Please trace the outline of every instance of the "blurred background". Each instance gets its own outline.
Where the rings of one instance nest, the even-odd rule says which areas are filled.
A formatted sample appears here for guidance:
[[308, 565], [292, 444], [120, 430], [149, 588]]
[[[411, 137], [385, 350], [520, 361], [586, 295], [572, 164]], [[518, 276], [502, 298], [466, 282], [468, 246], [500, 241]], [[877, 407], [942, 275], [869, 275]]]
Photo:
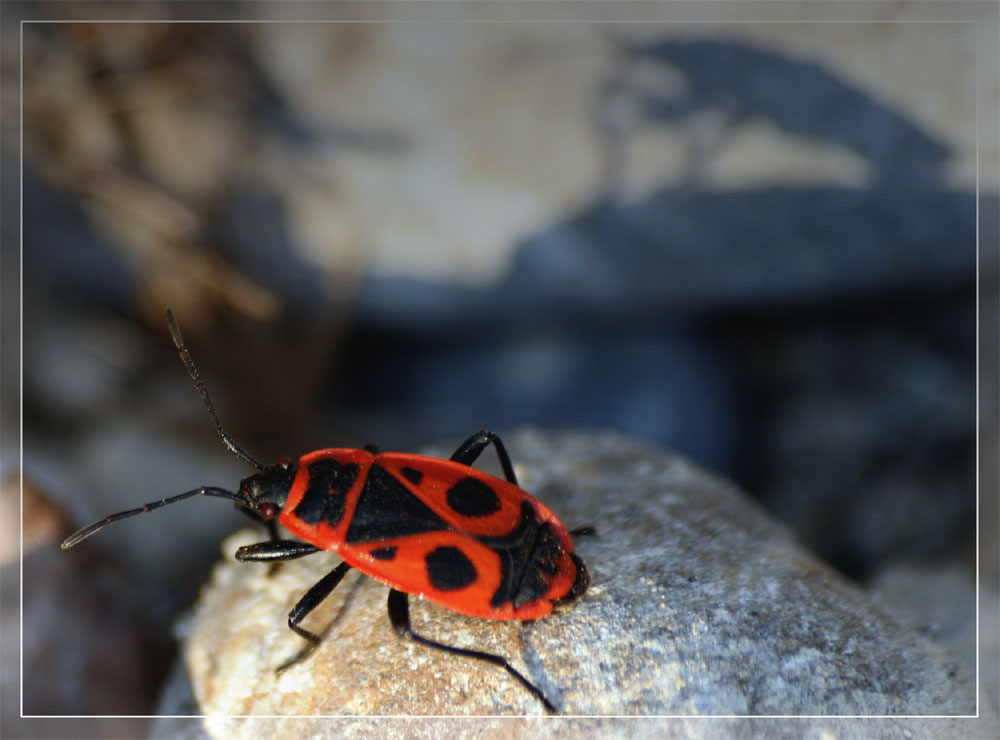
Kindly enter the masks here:
[[[409, 451], [429, 443], [456, 444], [480, 427], [608, 428], [675, 450], [733, 478], [818, 555], [863, 584], [895, 562], [974, 564], [976, 483], [977, 177], [984, 225], [979, 322], [996, 334], [997, 141], [984, 137], [977, 171], [977, 105], [994, 110], [998, 100], [976, 100], [976, 26], [965, 24], [590, 25], [586, 24], [30, 24], [22, 28], [23, 108], [13, 106], [19, 81], [6, 44], [4, 141], [15, 142], [23, 114], [23, 470], [25, 478], [25, 712], [43, 714], [150, 714], [171, 656], [170, 626], [207, 576], [222, 536], [247, 521], [221, 502], [194, 500], [115, 527], [68, 554], [54, 546], [66, 532], [109, 513], [206, 484], [234, 487], [249, 470], [223, 449], [166, 333], [163, 308], [172, 306], [229, 433], [263, 462], [324, 447], [376, 444]], [[3, 449], [4, 496], [17, 502], [17, 450]], [[16, 150], [4, 149], [3, 198], [17, 198]], [[995, 460], [996, 418], [980, 419], [987, 461]], [[3, 250], [18, 250], [18, 223], [3, 222]], [[3, 408], [17, 409], [16, 384], [6, 383]], [[17, 415], [4, 413], [6, 439], [17, 439]], [[2, 288], [17, 292], [19, 275], [6, 270]], [[18, 318], [7, 311], [2, 329], [16, 335]], [[988, 89], [996, 94], [996, 70], [983, 67]], [[7, 352], [3, 370], [9, 380], [19, 371]]]

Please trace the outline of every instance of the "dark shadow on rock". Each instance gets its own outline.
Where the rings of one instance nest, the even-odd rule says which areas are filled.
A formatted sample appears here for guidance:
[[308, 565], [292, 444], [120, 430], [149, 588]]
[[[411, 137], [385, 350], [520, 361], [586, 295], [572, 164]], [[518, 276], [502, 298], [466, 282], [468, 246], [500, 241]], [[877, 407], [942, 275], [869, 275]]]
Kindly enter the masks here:
[[[430, 283], [407, 278], [368, 278], [359, 293], [360, 320], [413, 331], [476, 333], [503, 326], [625, 321], [631, 325], [672, 323], [712, 311], [759, 307], [794, 309], [798, 304], [848, 300], [904, 290], [920, 290], [963, 283], [974, 277], [976, 266], [975, 194], [943, 190], [909, 190], [903, 198], [889, 191], [773, 187], [757, 191], [687, 192], [663, 190], [637, 205], [623, 206], [605, 200], [520, 244], [506, 279], [489, 289]], [[996, 196], [986, 196], [992, 207], [996, 209]]]
[[[624, 96], [638, 109], [642, 124], [675, 123], [708, 109], [723, 112], [731, 127], [753, 120], [769, 121], [787, 134], [849, 149], [869, 161], [874, 171], [877, 187], [892, 188], [923, 186], [940, 180], [941, 170], [951, 151], [947, 145], [932, 136], [893, 107], [862, 90], [822, 64], [787, 54], [770, 51], [742, 42], [708, 39], [674, 39], [644, 43], [628, 42], [618, 44], [624, 59], [620, 74], [609, 81], [604, 90], [608, 98]], [[670, 96], [639, 86], [629, 80], [628, 70], [638, 63], [661, 65], [682, 76], [684, 90]]]

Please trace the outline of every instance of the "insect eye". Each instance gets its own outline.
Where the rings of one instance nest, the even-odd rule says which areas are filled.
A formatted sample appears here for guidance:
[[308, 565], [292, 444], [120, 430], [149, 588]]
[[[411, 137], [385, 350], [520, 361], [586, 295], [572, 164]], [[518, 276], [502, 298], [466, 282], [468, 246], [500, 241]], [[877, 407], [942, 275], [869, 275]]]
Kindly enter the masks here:
[[283, 469], [288, 470], [292, 465], [292, 459], [287, 457], [283, 457], [278, 460], [278, 466]]
[[260, 506], [259, 514], [266, 520], [271, 520], [278, 514], [278, 508], [273, 502], [266, 502]]

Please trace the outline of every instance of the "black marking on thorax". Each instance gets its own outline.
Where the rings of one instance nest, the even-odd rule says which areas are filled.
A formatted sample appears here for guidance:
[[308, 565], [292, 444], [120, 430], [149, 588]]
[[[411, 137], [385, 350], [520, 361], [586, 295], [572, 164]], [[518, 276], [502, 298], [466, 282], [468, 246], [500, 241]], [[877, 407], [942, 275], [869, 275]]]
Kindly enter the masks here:
[[356, 481], [359, 471], [359, 465], [355, 463], [342, 463], [332, 458], [316, 459], [308, 467], [308, 483], [305, 493], [293, 512], [295, 516], [308, 524], [316, 524], [322, 521], [331, 526], [336, 526], [343, 519], [346, 496]]
[[445, 522], [390, 473], [377, 464], [372, 464], [357, 504], [346, 538], [347, 543], [352, 544], [393, 538], [426, 532], [452, 529]]

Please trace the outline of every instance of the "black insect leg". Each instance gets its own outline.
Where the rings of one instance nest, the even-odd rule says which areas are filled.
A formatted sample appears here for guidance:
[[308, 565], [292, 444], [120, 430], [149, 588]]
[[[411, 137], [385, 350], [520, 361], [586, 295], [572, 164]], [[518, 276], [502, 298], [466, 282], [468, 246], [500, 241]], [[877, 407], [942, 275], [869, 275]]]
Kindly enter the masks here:
[[320, 549], [314, 546], [296, 541], [279, 539], [277, 524], [274, 519], [266, 520], [252, 512], [244, 510], [267, 527], [270, 539], [266, 542], [239, 548], [236, 554], [236, 559], [242, 562], [257, 561], [267, 561], [271, 562], [268, 572], [269, 576], [274, 575], [280, 567], [280, 561], [292, 559], [310, 554]]
[[277, 522], [275, 519], [267, 520], [266, 526], [269, 536], [271, 542], [276, 542], [280, 541], [277, 526]]
[[491, 442], [495, 448], [506, 479], [514, 485], [518, 485], [514, 469], [506, 449], [499, 436], [489, 430], [480, 430], [460, 445], [449, 459], [471, 466]]
[[275, 673], [280, 673], [308, 656], [318, 645], [321, 640], [320, 636], [299, 626], [299, 623], [323, 601], [325, 600], [341, 581], [351, 567], [346, 562], [342, 563], [312, 586], [289, 613], [288, 620], [289, 628], [308, 642], [307, 646], [296, 655], [278, 667]]
[[275, 540], [239, 547], [235, 555], [236, 559], [241, 562], [270, 562], [290, 560], [308, 555], [321, 550], [317, 546], [295, 540]]
[[429, 639], [415, 633], [411, 628], [407, 593], [390, 589], [388, 600], [388, 611], [391, 624], [398, 635], [424, 645], [458, 655], [477, 659], [502, 667], [536, 697], [544, 706], [548, 713], [557, 713], [556, 709], [539, 688], [533, 684], [514, 668], [502, 657], [488, 653], [446, 645]]

